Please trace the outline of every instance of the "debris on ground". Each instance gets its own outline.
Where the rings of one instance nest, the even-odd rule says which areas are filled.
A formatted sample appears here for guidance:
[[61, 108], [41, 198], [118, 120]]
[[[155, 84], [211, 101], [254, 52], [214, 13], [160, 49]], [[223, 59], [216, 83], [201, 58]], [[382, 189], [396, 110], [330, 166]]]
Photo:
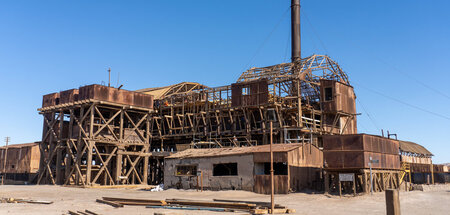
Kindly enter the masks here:
[[8, 198], [2, 198], [0, 201], [0, 203], [23, 203], [40, 204], [51, 204], [54, 202], [50, 201], [35, 200], [25, 199]]
[[[190, 210], [200, 210], [216, 212], [246, 212], [252, 214], [266, 214], [271, 212], [270, 206], [270, 202], [244, 201], [221, 199], [214, 199], [214, 201], [209, 201], [186, 199], [168, 199], [164, 200], [144, 199], [116, 198], [117, 197], [104, 197], [101, 199], [97, 199], [97, 202], [107, 204], [116, 207], [122, 207], [125, 205], [146, 206], [146, 208], [161, 209]], [[274, 214], [284, 214], [295, 213], [295, 209], [289, 209], [284, 206], [277, 204], [275, 204]]]

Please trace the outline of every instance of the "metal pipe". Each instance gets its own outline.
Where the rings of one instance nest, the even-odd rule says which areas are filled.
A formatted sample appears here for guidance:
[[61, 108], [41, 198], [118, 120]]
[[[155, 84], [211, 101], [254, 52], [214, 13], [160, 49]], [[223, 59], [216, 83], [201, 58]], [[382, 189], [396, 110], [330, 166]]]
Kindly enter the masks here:
[[301, 60], [301, 38], [300, 17], [300, 0], [291, 0], [291, 52], [292, 50], [291, 58], [292, 62], [298, 61]]

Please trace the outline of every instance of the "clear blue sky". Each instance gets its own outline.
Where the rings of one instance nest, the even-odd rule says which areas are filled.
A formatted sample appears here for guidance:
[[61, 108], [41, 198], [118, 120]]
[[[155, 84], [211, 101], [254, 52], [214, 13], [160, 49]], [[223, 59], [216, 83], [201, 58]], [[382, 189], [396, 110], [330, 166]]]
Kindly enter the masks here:
[[[290, 57], [289, 40], [289, 10], [290, 0], [269, 0], [121, 1], [36, 1], [6, 0], [0, 2], [0, 139], [10, 135], [13, 144], [41, 140], [43, 119], [37, 111], [42, 102], [42, 95], [83, 85], [107, 81], [107, 68], [111, 67], [114, 86], [118, 80], [129, 90], [168, 85], [183, 81], [194, 81], [210, 86], [230, 85], [247, 68], [255, 66], [266, 66], [288, 61]], [[348, 74], [358, 97], [365, 109], [358, 102], [357, 109], [362, 114], [358, 119], [359, 132], [379, 134], [382, 128], [398, 134], [398, 138], [422, 144], [435, 154], [434, 162], [450, 162], [450, 118], [450, 96], [450, 70], [447, 64], [450, 58], [450, 1], [384, 0], [371, 1], [349, 0], [302, 0], [302, 55], [327, 54], [337, 61]], [[417, 109], [375, 93], [371, 89], [409, 104], [444, 116], [437, 116]]]

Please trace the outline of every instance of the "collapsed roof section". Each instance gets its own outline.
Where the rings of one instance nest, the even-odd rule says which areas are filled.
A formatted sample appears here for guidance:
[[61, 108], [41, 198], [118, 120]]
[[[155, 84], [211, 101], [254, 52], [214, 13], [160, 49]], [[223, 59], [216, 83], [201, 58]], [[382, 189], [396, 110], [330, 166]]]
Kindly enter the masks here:
[[192, 91], [197, 90], [208, 88], [207, 86], [198, 83], [192, 82], [182, 82], [180, 83], [163, 87], [149, 88], [142, 89], [137, 91], [145, 94], [149, 94], [154, 96], [154, 99], [160, 99], [174, 95], [192, 92]]
[[270, 83], [293, 79], [299, 77], [305, 81], [318, 83], [320, 79], [335, 80], [345, 84], [350, 85], [348, 78], [346, 74], [335, 61], [325, 55], [314, 55], [292, 63], [284, 63], [266, 67], [252, 68], [246, 71], [238, 78], [237, 82], [244, 82], [262, 79], [267, 79]]

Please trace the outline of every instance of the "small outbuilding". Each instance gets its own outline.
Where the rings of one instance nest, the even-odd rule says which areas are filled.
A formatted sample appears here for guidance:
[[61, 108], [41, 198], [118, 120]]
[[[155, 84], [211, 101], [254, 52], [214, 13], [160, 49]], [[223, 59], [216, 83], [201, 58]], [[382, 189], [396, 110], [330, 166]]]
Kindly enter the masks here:
[[[231, 189], [252, 191], [258, 193], [269, 194], [271, 189], [270, 184], [270, 145], [263, 145], [259, 146], [222, 148], [196, 149], [188, 149], [174, 154], [165, 158], [164, 175], [164, 184], [166, 188], [193, 189], [203, 185], [203, 189], [218, 190]], [[274, 185], [275, 193], [280, 194], [284, 194], [309, 188], [316, 189], [321, 185], [321, 171], [323, 163], [323, 154], [316, 146], [309, 144], [274, 144], [272, 147], [274, 154], [273, 158], [274, 166]]]
[[432, 163], [432, 158], [433, 154], [423, 146], [413, 142], [407, 141], [400, 141], [400, 148], [401, 160], [404, 165], [408, 165], [411, 176], [407, 179], [408, 181], [416, 184], [433, 183], [446, 183], [450, 182], [450, 176], [447, 167], [444, 165], [437, 165]]
[[5, 180], [6, 181], [14, 183], [21, 182], [21, 183], [25, 182], [30, 183], [34, 178], [39, 170], [40, 154], [39, 146], [39, 142], [34, 142], [32, 143], [16, 144], [12, 145], [0, 147], [0, 171]]

